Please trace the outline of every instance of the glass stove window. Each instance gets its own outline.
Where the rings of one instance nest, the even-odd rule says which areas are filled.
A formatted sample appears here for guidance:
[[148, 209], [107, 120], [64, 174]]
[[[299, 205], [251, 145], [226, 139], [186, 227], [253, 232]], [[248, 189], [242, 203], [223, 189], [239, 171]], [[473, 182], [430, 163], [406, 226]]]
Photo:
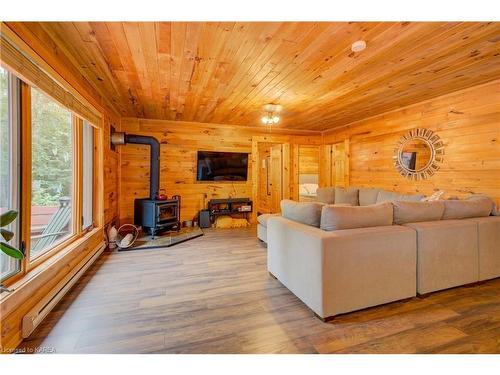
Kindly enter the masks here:
[[30, 260], [35, 259], [51, 249], [56, 245], [73, 234], [72, 216], [73, 206], [73, 149], [74, 145], [73, 134], [72, 113], [37, 89], [31, 88], [32, 145], [32, 186], [31, 209], [31, 237]]

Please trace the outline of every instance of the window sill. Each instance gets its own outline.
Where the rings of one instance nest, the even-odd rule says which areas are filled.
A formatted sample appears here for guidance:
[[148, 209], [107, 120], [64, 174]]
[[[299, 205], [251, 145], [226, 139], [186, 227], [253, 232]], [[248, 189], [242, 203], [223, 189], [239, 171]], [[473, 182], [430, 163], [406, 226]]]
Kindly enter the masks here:
[[[64, 238], [57, 243], [51, 248], [43, 252], [34, 258], [32, 259], [28, 259], [27, 268], [27, 273], [48, 261], [49, 259], [53, 257], [58, 253], [66, 249], [79, 240], [85, 237], [86, 233], [80, 234], [72, 234], [68, 237]], [[31, 249], [30, 251], [27, 253], [31, 253]]]
[[[43, 273], [47, 271], [67, 256], [81, 248], [84, 244], [95, 236], [101, 234], [102, 236], [102, 228], [95, 228], [68, 244], [64, 244], [64, 248], [60, 249], [42, 262], [29, 270], [24, 274], [16, 278], [16, 274], [12, 278], [3, 284], [11, 290], [11, 292], [4, 292], [0, 294], [0, 304], [7, 301], [17, 294], [16, 293], [20, 291]], [[2, 314], [6, 313], [2, 307]], [[101, 244], [104, 241], [100, 241]]]

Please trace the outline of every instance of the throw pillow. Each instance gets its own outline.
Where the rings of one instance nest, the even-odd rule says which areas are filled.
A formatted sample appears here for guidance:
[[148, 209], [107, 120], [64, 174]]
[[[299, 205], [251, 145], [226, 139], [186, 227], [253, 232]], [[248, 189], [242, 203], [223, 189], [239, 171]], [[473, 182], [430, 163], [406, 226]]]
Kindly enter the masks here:
[[359, 188], [359, 205], [362, 206], [376, 204], [378, 195], [380, 191], [380, 189], [372, 188]]
[[350, 188], [346, 190], [346, 189], [340, 187], [336, 187], [335, 190], [335, 204], [350, 204], [353, 206], [358, 206], [359, 204], [359, 195], [358, 197], [359, 192], [357, 188]]
[[281, 200], [281, 208], [282, 216], [288, 219], [304, 224], [312, 226], [318, 227], [320, 226], [321, 210], [324, 204], [317, 202], [298, 202], [290, 200]]
[[398, 193], [381, 190], [378, 195], [377, 198], [376, 203], [388, 202], [401, 201], [420, 201], [425, 196], [421, 195], [410, 195], [398, 194]]
[[484, 197], [479, 198], [467, 200], [443, 200], [445, 208], [442, 220], [457, 219], [461, 219], [468, 218], [489, 216], [493, 209], [493, 203], [491, 199]]
[[492, 204], [492, 210], [491, 215], [496, 216], [500, 216], [500, 211], [495, 201], [492, 200], [492, 199], [485, 195], [479, 194], [473, 194], [465, 198], [467, 200], [471, 200], [481, 198], [486, 198], [491, 200]]
[[392, 225], [393, 219], [393, 212], [392, 203], [383, 203], [379, 204], [366, 206], [352, 206], [354, 207], [328, 205], [323, 207], [321, 214], [321, 229], [327, 231], [370, 227], [379, 226], [387, 226]]
[[401, 224], [417, 222], [441, 220], [445, 209], [443, 201], [422, 202], [402, 201], [397, 201], [393, 202], [394, 212], [394, 223], [399, 225]]
[[335, 188], [333, 187], [321, 187], [316, 190], [317, 195], [317, 201], [323, 203], [328, 204], [333, 204], [335, 201]]
[[431, 196], [422, 198], [421, 201], [426, 202], [436, 201], [440, 200], [444, 192], [443, 190], [439, 190], [439, 191], [434, 192]]

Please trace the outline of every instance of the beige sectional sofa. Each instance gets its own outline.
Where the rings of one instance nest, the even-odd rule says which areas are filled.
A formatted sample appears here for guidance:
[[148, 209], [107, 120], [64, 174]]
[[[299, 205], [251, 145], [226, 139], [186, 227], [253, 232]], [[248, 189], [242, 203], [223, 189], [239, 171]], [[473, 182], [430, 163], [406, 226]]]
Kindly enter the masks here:
[[[282, 215], [268, 216], [265, 221], [268, 250], [268, 271], [299, 298], [321, 318], [325, 319], [340, 314], [440, 290], [493, 278], [500, 277], [500, 216], [489, 216], [492, 212], [497, 213], [492, 200], [484, 197], [473, 200], [453, 201], [421, 202], [410, 196], [391, 197], [385, 194], [382, 201], [377, 202], [378, 197], [371, 192], [371, 200], [358, 190], [358, 202], [366, 205], [347, 207], [347, 203], [327, 204], [319, 202], [305, 203], [282, 201]], [[354, 194], [350, 195], [346, 190], [343, 198], [353, 201]]]
[[500, 216], [492, 216], [486, 217], [467, 219], [465, 220], [469, 221], [477, 222], [479, 265], [479, 280], [482, 281], [495, 278], [500, 277]]
[[281, 217], [274, 217], [269, 220], [268, 231], [268, 271], [307, 305], [321, 318], [327, 318], [335, 315], [411, 297], [416, 295], [416, 231], [400, 226], [391, 226], [351, 229], [328, 232], [321, 229], [303, 224]]

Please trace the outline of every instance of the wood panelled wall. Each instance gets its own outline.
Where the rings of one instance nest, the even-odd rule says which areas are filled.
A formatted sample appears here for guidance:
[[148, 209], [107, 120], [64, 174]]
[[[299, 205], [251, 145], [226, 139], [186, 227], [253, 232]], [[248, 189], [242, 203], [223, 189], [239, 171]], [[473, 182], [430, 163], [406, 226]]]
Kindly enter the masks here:
[[[103, 164], [99, 163], [97, 173], [104, 172], [97, 179], [104, 179], [104, 202], [98, 202], [97, 207], [102, 204], [104, 224], [111, 222], [118, 217], [118, 153], [110, 149], [109, 144], [110, 125], [120, 128], [120, 117], [103, 100], [82, 76], [76, 71], [62, 51], [55, 52], [50, 48], [51, 44], [43, 33], [27, 28], [25, 24], [21, 24], [15, 31], [11, 30], [5, 24], [1, 23], [1, 32], [8, 35], [19, 49], [52, 77], [62, 83], [65, 88], [69, 88], [98, 109], [102, 116], [102, 124], [97, 124], [103, 131], [101, 139], [103, 154]], [[60, 282], [69, 274], [77, 273], [79, 263], [93, 255], [104, 243], [103, 228], [99, 227], [60, 251], [48, 260], [30, 271], [10, 287], [16, 290], [7, 296], [3, 292], [0, 305], [0, 352], [11, 352], [22, 342], [22, 320], [26, 313], [38, 303]]]
[[311, 146], [301, 145], [298, 150], [299, 152], [299, 174], [319, 174], [320, 146]]
[[113, 222], [117, 224], [118, 218], [118, 209], [119, 175], [120, 171], [119, 164], [119, 157], [118, 150], [112, 150], [110, 146], [110, 137], [111, 127], [115, 128], [116, 131], [120, 130], [120, 120], [109, 116], [105, 116], [104, 121], [103, 137], [104, 157], [104, 172], [104, 200], [103, 204], [104, 212], [104, 222], [106, 225]]
[[[318, 144], [322, 141], [320, 135], [291, 135], [275, 130], [271, 133], [255, 128], [173, 121], [149, 120], [122, 117], [121, 130], [125, 132], [157, 137], [161, 144], [160, 167], [160, 188], [165, 190], [168, 196], [177, 194], [182, 196], [181, 209], [181, 220], [189, 220], [196, 216], [201, 209], [206, 208], [209, 198], [252, 197], [252, 159], [250, 154], [247, 182], [196, 182], [196, 165], [197, 151], [202, 150], [252, 153], [252, 138], [257, 135], [264, 142], [280, 142], [285, 141], [295, 144]], [[148, 146], [136, 145], [119, 146], [121, 175], [119, 199], [120, 223], [133, 222], [133, 204], [135, 198], [147, 197], [149, 192], [149, 153]]]
[[[350, 186], [370, 186], [408, 193], [422, 193], [428, 195], [437, 190], [445, 190], [445, 197], [455, 196], [463, 197], [471, 193], [483, 193], [491, 196], [500, 205], [500, 80], [454, 93], [351, 124], [345, 127], [323, 134], [323, 144], [329, 144], [350, 138]], [[392, 157], [398, 139], [409, 130], [420, 127], [424, 127], [436, 132], [442, 139], [445, 145], [444, 163], [436, 174], [429, 179], [415, 182], [404, 178], [398, 174], [393, 164]]]

